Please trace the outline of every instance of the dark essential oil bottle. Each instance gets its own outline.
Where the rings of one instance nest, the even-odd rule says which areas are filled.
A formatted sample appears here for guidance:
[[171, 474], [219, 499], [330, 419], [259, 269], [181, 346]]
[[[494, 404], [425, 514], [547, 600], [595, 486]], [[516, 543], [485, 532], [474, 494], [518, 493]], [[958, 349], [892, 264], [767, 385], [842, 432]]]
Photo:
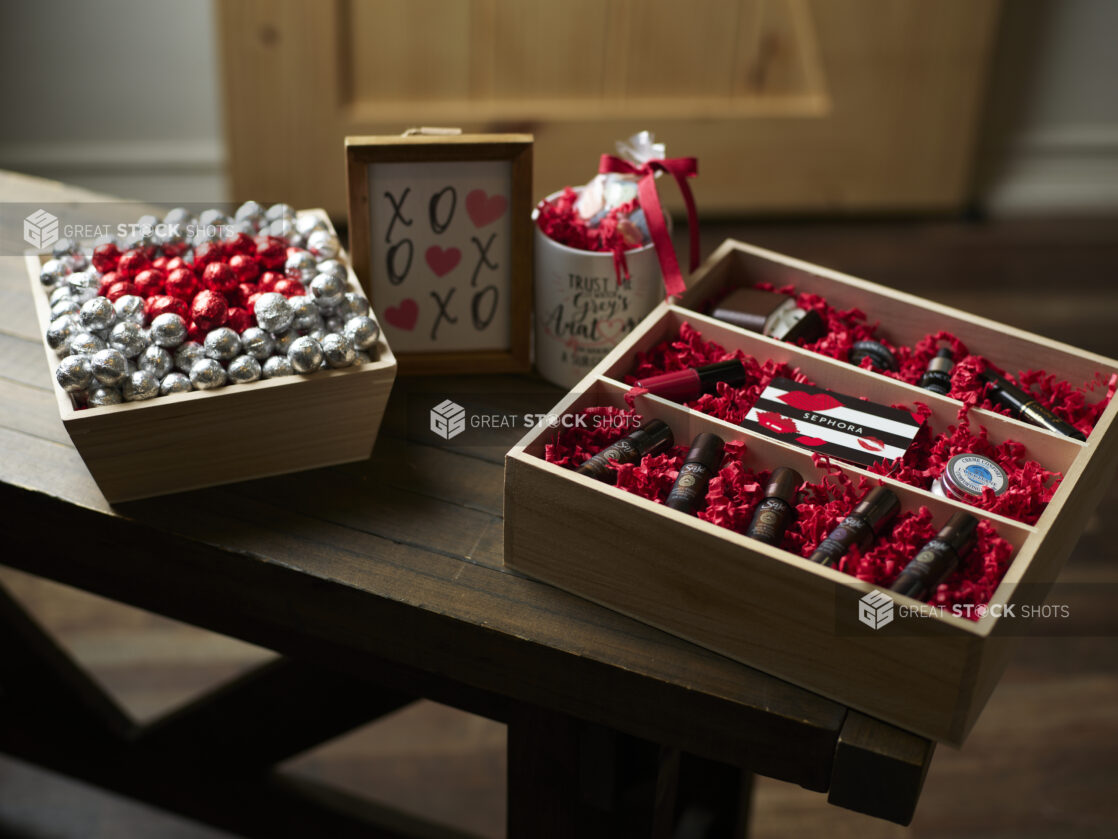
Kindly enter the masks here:
[[710, 433], [700, 433], [692, 441], [691, 448], [665, 501], [666, 506], [684, 513], [693, 514], [704, 504], [709, 480], [716, 474], [723, 458], [724, 442], [718, 435]]
[[861, 551], [868, 547], [900, 509], [899, 499], [893, 491], [885, 487], [879, 486], [870, 491], [842, 521], [819, 545], [811, 556], [810, 561], [834, 567], [851, 547], [856, 545]]
[[746, 535], [770, 545], [779, 546], [787, 528], [795, 518], [796, 514], [793, 505], [799, 486], [803, 483], [803, 478], [796, 470], [786, 467], [778, 467], [772, 473], [765, 489], [765, 496], [756, 509]]
[[670, 427], [660, 419], [653, 419], [629, 434], [615, 441], [580, 465], [576, 471], [581, 474], [609, 483], [616, 483], [616, 472], [609, 466], [611, 462], [630, 463], [639, 461], [644, 455], [657, 453], [671, 446], [673, 442], [673, 436]]
[[922, 601], [927, 599], [967, 554], [975, 543], [978, 518], [966, 512], [956, 512], [934, 538], [926, 543], [904, 569], [890, 589]]
[[918, 384], [922, 388], [941, 395], [946, 395], [950, 392], [952, 384], [951, 377], [951, 372], [954, 366], [951, 349], [945, 347], [939, 349], [935, 356], [930, 360], [925, 373]]

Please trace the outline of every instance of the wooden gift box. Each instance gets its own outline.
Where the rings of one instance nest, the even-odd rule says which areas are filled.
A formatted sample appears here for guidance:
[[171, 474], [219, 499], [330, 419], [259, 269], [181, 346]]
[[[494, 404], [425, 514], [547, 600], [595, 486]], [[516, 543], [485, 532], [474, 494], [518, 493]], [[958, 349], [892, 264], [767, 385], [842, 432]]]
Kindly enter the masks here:
[[[141, 402], [77, 409], [71, 396], [54, 382], [62, 422], [106, 500], [114, 503], [364, 459], [371, 453], [396, 374], [397, 363], [382, 334], [370, 352], [373, 361], [359, 366], [222, 386], [213, 390], [168, 395]], [[41, 335], [45, 335], [50, 315], [49, 299], [38, 279], [41, 264], [49, 255], [26, 257]], [[349, 290], [364, 293], [344, 252], [337, 258], [347, 266]], [[52, 376], [59, 359], [44, 340], [44, 346]], [[301, 211], [317, 215], [330, 224], [324, 210]]]
[[[977, 622], [949, 614], [920, 619], [919, 633], [858, 626], [858, 600], [875, 588], [853, 577], [544, 461], [544, 446], [555, 432], [543, 425], [527, 434], [505, 457], [505, 561], [508, 566], [924, 736], [957, 745], [966, 738], [1005, 667], [1011, 641], [1007, 622], [993, 608]], [[956, 420], [960, 402], [704, 316], [693, 309], [728, 286], [766, 282], [819, 294], [838, 309], [858, 307], [882, 323], [891, 341], [911, 345], [927, 334], [948, 329], [971, 349], [1010, 370], [1040, 368], [1074, 383], [1118, 371], [1118, 362], [906, 294], [730, 240], [700, 268], [681, 300], [662, 304], [555, 408], [556, 415], [596, 405], [623, 407], [634, 356], [675, 334], [684, 320], [727, 349], [795, 365], [820, 386], [887, 404], [920, 401], [930, 406], [932, 431], [939, 434]], [[1035, 526], [983, 511], [892, 479], [873, 477], [896, 491], [906, 512], [926, 505], [937, 528], [955, 511], [965, 509], [992, 523], [1014, 550], [1010, 566], [989, 605], [1033, 605], [1057, 574], [1112, 477], [1118, 457], [1117, 398], [1105, 410], [1086, 444], [989, 411], [971, 410], [971, 423], [987, 427], [993, 444], [1014, 438], [1027, 446], [1027, 457], [1065, 477]], [[758, 470], [791, 465], [812, 483], [824, 477], [807, 452], [647, 393], [634, 399], [638, 413], [667, 421], [679, 446], [703, 430], [748, 443], [747, 465]], [[838, 464], [853, 480], [870, 474], [856, 465]], [[916, 600], [893, 594], [896, 605], [919, 606]], [[856, 629], [838, 631], [837, 618]]]

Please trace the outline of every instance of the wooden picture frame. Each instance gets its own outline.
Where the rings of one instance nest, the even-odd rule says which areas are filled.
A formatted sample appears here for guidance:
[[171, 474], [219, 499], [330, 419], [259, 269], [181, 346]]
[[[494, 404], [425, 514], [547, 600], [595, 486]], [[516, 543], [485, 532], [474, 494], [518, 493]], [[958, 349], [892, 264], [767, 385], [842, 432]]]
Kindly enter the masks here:
[[410, 134], [402, 136], [346, 136], [349, 235], [353, 266], [395, 350], [401, 374], [528, 372], [531, 366], [530, 341], [532, 302], [532, 135], [520, 134]]

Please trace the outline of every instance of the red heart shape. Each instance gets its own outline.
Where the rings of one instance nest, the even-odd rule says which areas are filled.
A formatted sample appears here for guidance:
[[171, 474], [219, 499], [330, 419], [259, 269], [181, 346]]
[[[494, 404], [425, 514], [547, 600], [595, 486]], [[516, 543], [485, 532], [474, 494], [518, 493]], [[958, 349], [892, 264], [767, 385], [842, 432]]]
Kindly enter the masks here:
[[599, 322], [598, 327], [598, 334], [603, 341], [610, 342], [616, 342], [619, 337], [624, 333], [628, 321], [624, 318], [615, 318], [613, 319]]
[[503, 215], [507, 207], [507, 199], [501, 195], [489, 196], [483, 189], [475, 189], [467, 194], [466, 201], [467, 211], [476, 228], [480, 228], [496, 221]]
[[431, 246], [426, 250], [425, 255], [427, 263], [436, 276], [442, 277], [451, 271], [459, 264], [462, 255], [458, 248], [452, 247], [445, 250], [438, 246]]
[[408, 298], [402, 301], [398, 307], [388, 307], [384, 313], [384, 319], [391, 325], [402, 330], [411, 331], [416, 325], [419, 313], [419, 309], [415, 300]]
[[842, 403], [830, 394], [824, 393], [808, 393], [801, 391], [790, 391], [777, 399], [793, 407], [803, 410], [821, 413], [833, 408], [842, 407]]

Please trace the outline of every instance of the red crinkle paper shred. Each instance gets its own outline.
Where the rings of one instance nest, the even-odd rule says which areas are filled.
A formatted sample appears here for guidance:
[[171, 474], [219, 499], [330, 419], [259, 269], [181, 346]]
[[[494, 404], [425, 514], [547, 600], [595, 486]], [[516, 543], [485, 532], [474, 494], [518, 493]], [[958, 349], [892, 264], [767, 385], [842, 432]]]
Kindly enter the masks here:
[[[899, 371], [880, 373], [916, 385], [939, 347], [950, 346], [956, 359], [949, 396], [962, 403], [955, 424], [935, 436], [926, 422], [903, 458], [876, 465], [870, 471], [928, 490], [953, 455], [969, 451], [990, 457], [1006, 470], [1010, 486], [1001, 497], [988, 490], [974, 507], [1034, 525], [1063, 477], [1027, 458], [1025, 446], [1016, 440], [992, 443], [984, 426], [973, 429], [969, 411], [976, 407], [1003, 414], [1010, 413], [987, 399], [979, 373], [989, 368], [1021, 387], [1085, 434], [1089, 434], [1118, 388], [1118, 375], [1100, 376], [1078, 387], [1042, 371], [1026, 370], [1015, 376], [970, 351], [959, 338], [945, 331], [923, 337], [914, 347], [896, 346], [876, 334], [877, 328], [859, 309], [837, 310], [819, 296], [759, 283], [757, 287], [795, 296], [800, 307], [818, 310], [828, 326], [825, 336], [803, 348], [846, 362], [854, 342], [871, 339], [887, 346], [897, 359]], [[736, 388], [719, 382], [717, 392], [686, 403], [687, 407], [738, 425], [774, 376], [815, 384], [797, 368], [781, 362], [756, 360], [739, 350], [729, 352], [684, 321], [678, 335], [636, 355], [631, 372], [624, 380], [631, 385], [648, 376], [738, 358], [746, 369], [746, 383]], [[801, 486], [795, 521], [788, 529], [780, 547], [805, 559], [874, 484], [868, 477], [853, 479], [826, 458], [814, 453], [813, 460], [826, 474], [822, 481]], [[864, 553], [853, 547], [840, 561], [840, 570], [874, 585], [888, 588], [923, 544], [933, 537], [943, 522], [933, 522], [930, 509], [900, 513], [890, 529]], [[980, 520], [975, 547], [961, 565], [938, 587], [928, 602], [940, 606], [987, 604], [1010, 564], [1013, 548], [987, 520]], [[741, 534], [746, 530], [771, 472], [754, 470], [745, 465], [746, 443], [729, 441], [720, 471], [709, 483], [706, 504], [697, 517]], [[594, 407], [584, 413], [601, 418], [587, 427], [558, 430], [544, 451], [547, 461], [572, 469], [636, 426], [635, 396], [645, 391], [634, 386], [626, 396], [629, 408]], [[618, 488], [661, 503], [673, 484], [688, 448], [678, 445], [666, 453], [646, 457], [638, 464], [615, 465]], [[926, 420], [932, 412], [924, 403], [894, 405]], [[962, 614], [976, 620], [980, 613], [966, 609]]]
[[[952, 372], [952, 388], [948, 396], [968, 405], [1010, 416], [1010, 411], [986, 398], [984, 385], [977, 374], [990, 368], [1026, 391], [1034, 394], [1040, 402], [1085, 434], [1089, 434], [1118, 388], [1118, 373], [1105, 378], [1098, 372], [1091, 381], [1077, 386], [1042, 371], [1032, 370], [1021, 371], [1015, 376], [982, 356], [972, 355], [965, 344], [951, 332], [943, 331], [925, 336], [913, 347], [895, 345], [877, 333], [879, 324], [868, 322], [864, 313], [858, 309], [838, 310], [820, 296], [808, 293], [796, 293], [793, 286], [776, 287], [767, 283], [758, 283], [755, 287], [795, 297], [800, 308], [817, 310], [828, 326], [824, 337], [814, 342], [800, 342], [802, 348], [843, 361], [848, 361], [853, 344], [862, 340], [873, 340], [889, 348], [898, 362], [898, 371], [874, 371], [917, 386], [929, 362], [940, 347], [950, 347], [957, 362]], [[870, 359], [862, 359], [861, 367], [871, 369]]]
[[[874, 484], [862, 476], [857, 484], [826, 458], [815, 454], [812, 459], [827, 473], [820, 483], [805, 482], [800, 491], [796, 521], [789, 526], [780, 548], [805, 558]], [[696, 517], [739, 533], [745, 533], [771, 472], [755, 471], [746, 465], [747, 443], [740, 441], [727, 441], [722, 466], [709, 484], [705, 506]], [[888, 588], [915, 554], [939, 529], [926, 506], [913, 513], [901, 513], [892, 528], [863, 553], [854, 548], [841, 561], [840, 570], [874, 585]], [[1012, 548], [988, 522], [981, 521], [975, 547], [957, 570], [940, 585], [928, 602], [938, 605], [987, 604], [1009, 565]], [[589, 417], [584, 427], [558, 429], [545, 447], [546, 461], [572, 469], [638, 425], [639, 416], [632, 408], [592, 407], [583, 412]], [[617, 488], [661, 504], [673, 484], [687, 452], [686, 446], [677, 446], [664, 453], [646, 456], [637, 464], [614, 464]], [[963, 613], [977, 619], [974, 609]]]
[[619, 220], [628, 218], [639, 206], [636, 199], [612, 208], [596, 226], [590, 227], [575, 209], [579, 194], [571, 187], [566, 187], [560, 195], [553, 200], [541, 202], [536, 222], [542, 232], [551, 239], [563, 245], [580, 250], [612, 253], [618, 270], [618, 281], [630, 277], [624, 255], [627, 250], [633, 249], [633, 245], [625, 242], [618, 228]]
[[[938, 346], [950, 346], [961, 361], [954, 367], [952, 396], [963, 403], [955, 423], [936, 436], [926, 423], [903, 458], [875, 465], [869, 470], [923, 489], [929, 489], [953, 455], [970, 452], [990, 457], [1006, 471], [1010, 487], [999, 497], [988, 490], [975, 507], [1029, 524], [1036, 523], [1062, 480], [1062, 473], [1048, 470], [1029, 458], [1024, 444], [1011, 439], [996, 445], [989, 440], [986, 428], [980, 425], [975, 430], [969, 416], [970, 407], [996, 408], [982, 397], [983, 385], [977, 375], [988, 365], [984, 357], [968, 355], [965, 345], [950, 333], [942, 332], [924, 337], [914, 348], [889, 346], [899, 361], [900, 371], [889, 376], [917, 384]], [[631, 373], [623, 379], [630, 384], [648, 376], [731, 359], [741, 359], [746, 371], [745, 385], [735, 388], [719, 382], [717, 391], [683, 404], [687, 407], [740, 425], [751, 407], [774, 376], [817, 385], [794, 366], [770, 360], [762, 362], [737, 350], [729, 352], [716, 342], [705, 340], [695, 328], [685, 321], [676, 336], [636, 355]], [[1061, 407], [1059, 412], [1087, 434], [1114, 394], [1118, 380], [1114, 375], [1105, 383], [1100, 377], [1079, 390], [1053, 377], [1029, 371], [1020, 375], [1020, 383], [1036, 392], [1045, 403]], [[858, 310], [837, 311], [816, 295], [799, 295], [801, 305], [819, 309], [827, 320], [830, 334], [808, 348], [845, 361], [855, 340], [880, 340]], [[932, 413], [920, 402], [893, 405], [925, 419]], [[1103, 398], [1093, 405], [1087, 402], [1087, 393], [1105, 388]], [[641, 391], [635, 388], [627, 397], [632, 406], [632, 397]]]

